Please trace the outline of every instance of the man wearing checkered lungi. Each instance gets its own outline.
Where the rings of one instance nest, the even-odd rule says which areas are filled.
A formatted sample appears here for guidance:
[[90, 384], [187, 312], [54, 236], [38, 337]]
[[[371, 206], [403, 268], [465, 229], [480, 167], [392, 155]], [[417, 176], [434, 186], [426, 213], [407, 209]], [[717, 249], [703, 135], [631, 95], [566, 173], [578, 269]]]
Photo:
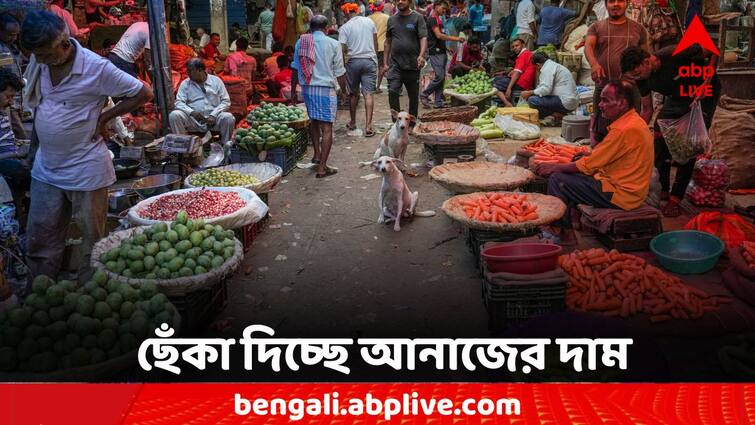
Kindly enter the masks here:
[[333, 141], [333, 124], [336, 119], [338, 102], [336, 91], [336, 80], [343, 94], [348, 94], [342, 50], [338, 41], [327, 36], [323, 32], [328, 26], [328, 19], [320, 14], [312, 18], [310, 22], [311, 34], [302, 34], [296, 44], [293, 61], [291, 67], [297, 71], [292, 76], [291, 98], [293, 103], [297, 103], [296, 88], [299, 83], [302, 87], [302, 95], [311, 122], [310, 133], [314, 151], [312, 162], [318, 166], [316, 177], [320, 178], [335, 174], [336, 170], [327, 166], [327, 161]]

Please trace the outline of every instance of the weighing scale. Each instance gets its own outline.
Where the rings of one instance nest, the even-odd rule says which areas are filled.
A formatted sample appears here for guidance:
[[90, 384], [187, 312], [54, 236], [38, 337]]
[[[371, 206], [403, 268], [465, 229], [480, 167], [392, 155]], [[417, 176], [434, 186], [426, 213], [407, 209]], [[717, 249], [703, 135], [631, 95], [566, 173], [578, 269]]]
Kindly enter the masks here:
[[191, 135], [167, 134], [160, 145], [160, 149], [169, 155], [168, 161], [163, 164], [162, 171], [164, 174], [166, 166], [174, 164], [178, 166], [178, 172], [182, 179], [191, 173], [192, 169], [184, 163], [184, 155], [196, 155], [201, 149], [203, 144], [210, 139], [211, 135], [207, 133], [204, 138], [200, 139], [200, 137]]

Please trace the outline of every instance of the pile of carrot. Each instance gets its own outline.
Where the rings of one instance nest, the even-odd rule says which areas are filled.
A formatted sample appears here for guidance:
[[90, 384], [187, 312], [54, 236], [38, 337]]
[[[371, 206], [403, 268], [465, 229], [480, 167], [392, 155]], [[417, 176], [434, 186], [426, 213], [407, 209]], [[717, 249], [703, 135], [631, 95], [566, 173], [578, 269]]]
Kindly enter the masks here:
[[679, 278], [667, 274], [637, 256], [619, 253], [616, 249], [609, 252], [602, 249], [579, 250], [559, 257], [559, 264], [570, 277], [570, 284], [567, 290], [566, 305], [573, 310], [594, 312], [610, 316], [620, 316], [625, 318], [640, 313], [649, 314], [651, 322], [661, 322], [671, 319], [693, 319], [701, 317], [704, 313], [717, 310], [719, 304], [730, 302], [730, 298], [711, 296], [703, 291], [683, 284]]
[[488, 192], [475, 199], [471, 198], [464, 199], [460, 202], [464, 210], [468, 217], [474, 220], [491, 222], [496, 223], [521, 223], [538, 219], [537, 206], [527, 200], [527, 196], [522, 194], [506, 194], [494, 192]]
[[535, 154], [533, 160], [535, 165], [542, 163], [570, 163], [575, 154], [589, 152], [589, 148], [582, 146], [575, 146], [555, 144], [549, 143], [542, 139], [541, 139], [536, 142], [523, 146], [523, 149]]
[[742, 254], [748, 265], [750, 269], [755, 270], [755, 242], [744, 241], [742, 245]]

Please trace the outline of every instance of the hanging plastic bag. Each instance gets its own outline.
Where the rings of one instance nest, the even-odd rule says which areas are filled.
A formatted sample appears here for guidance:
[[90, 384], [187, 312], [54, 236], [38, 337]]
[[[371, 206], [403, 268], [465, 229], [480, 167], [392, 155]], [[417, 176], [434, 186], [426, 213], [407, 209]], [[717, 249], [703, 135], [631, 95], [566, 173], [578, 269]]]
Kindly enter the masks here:
[[684, 164], [698, 155], [710, 153], [712, 146], [705, 124], [701, 108], [699, 102], [695, 102], [692, 106], [690, 112], [678, 119], [659, 119], [658, 123], [672, 158], [677, 163]]
[[728, 248], [733, 248], [741, 245], [743, 241], [755, 241], [755, 226], [749, 223], [737, 214], [723, 214], [719, 212], [704, 212], [697, 215], [684, 226], [685, 230], [696, 230], [706, 232], [714, 235], [722, 239]]

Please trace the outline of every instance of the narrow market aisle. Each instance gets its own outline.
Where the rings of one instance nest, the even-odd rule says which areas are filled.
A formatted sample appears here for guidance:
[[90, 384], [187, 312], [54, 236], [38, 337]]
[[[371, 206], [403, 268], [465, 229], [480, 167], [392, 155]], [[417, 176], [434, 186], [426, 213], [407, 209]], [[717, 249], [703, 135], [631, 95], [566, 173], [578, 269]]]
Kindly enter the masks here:
[[[438, 214], [432, 218], [417, 218], [403, 225], [401, 232], [394, 232], [392, 226], [377, 225], [380, 178], [368, 179], [362, 177], [378, 174], [370, 167], [359, 167], [358, 161], [371, 160], [378, 142], [390, 124], [390, 114], [386, 93], [376, 96], [375, 124], [379, 134], [371, 138], [347, 136], [345, 128], [349, 111], [339, 111], [335, 127], [334, 146], [329, 164], [339, 169], [339, 173], [326, 179], [316, 179], [312, 170], [294, 169], [270, 195], [271, 220], [255, 242], [241, 270], [229, 283], [229, 304], [220, 317], [231, 325], [222, 333], [240, 336], [244, 326], [257, 323], [274, 327], [277, 335], [306, 337], [325, 336], [354, 337], [358, 336], [451, 337], [487, 335], [487, 318], [482, 302], [479, 274], [459, 228], [444, 215], [439, 206], [450, 195], [428, 178], [421, 144], [410, 144], [406, 164], [420, 164], [418, 177], [407, 177], [410, 189], [420, 191], [418, 210], [434, 209]], [[361, 103], [357, 122], [363, 129], [364, 113]], [[309, 162], [311, 149], [302, 161]]]

